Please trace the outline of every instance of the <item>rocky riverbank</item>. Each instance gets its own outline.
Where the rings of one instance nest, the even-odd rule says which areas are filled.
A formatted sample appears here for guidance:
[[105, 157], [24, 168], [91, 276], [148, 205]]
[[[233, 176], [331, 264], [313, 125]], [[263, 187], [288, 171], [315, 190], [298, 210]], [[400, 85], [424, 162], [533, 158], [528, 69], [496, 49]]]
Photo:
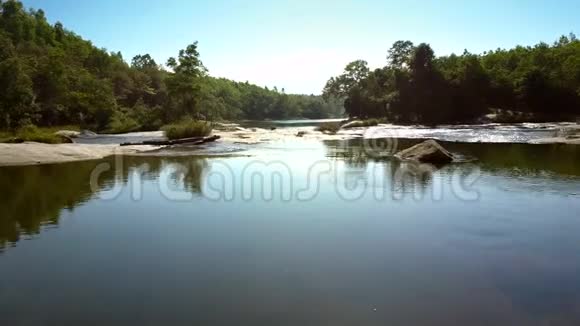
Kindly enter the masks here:
[[[213, 131], [222, 138], [215, 144], [209, 144], [205, 147], [215, 147], [211, 154], [231, 153], [232, 148], [240, 147], [244, 148], [261, 143], [280, 142], [299, 139], [318, 141], [331, 140], [343, 140], [357, 138], [391, 138], [434, 139], [440, 141], [482, 143], [572, 144], [580, 145], [580, 125], [571, 123], [560, 124], [527, 124], [505, 125], [494, 124], [471, 126], [444, 126], [438, 127], [382, 125], [373, 127], [342, 130], [335, 134], [328, 134], [316, 131], [314, 127], [254, 128], [243, 128], [235, 124]], [[100, 159], [113, 155], [179, 155], [200, 153], [200, 149], [195, 147], [185, 147], [179, 151], [159, 151], [160, 146], [118, 146], [123, 142], [164, 139], [162, 132], [144, 132], [119, 135], [73, 135], [75, 143], [53, 145], [37, 143], [7, 144], [0, 144], [0, 166], [29, 165]]]
[[141, 153], [157, 149], [155, 146], [137, 146], [121, 147], [117, 145], [97, 145], [75, 144], [54, 144], [56, 145], [29, 142], [20, 144], [0, 144], [0, 166], [34, 165], [39, 164], [61, 163], [75, 161], [91, 160], [100, 159], [114, 155], [128, 155]]

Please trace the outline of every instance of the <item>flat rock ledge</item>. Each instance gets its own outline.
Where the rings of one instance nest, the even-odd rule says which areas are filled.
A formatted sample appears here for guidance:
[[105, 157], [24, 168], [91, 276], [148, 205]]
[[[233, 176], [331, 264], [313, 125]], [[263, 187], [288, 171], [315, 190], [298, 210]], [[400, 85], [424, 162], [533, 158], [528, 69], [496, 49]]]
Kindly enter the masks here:
[[117, 145], [97, 145], [75, 144], [55, 144], [57, 145], [29, 142], [19, 144], [0, 144], [0, 167], [5, 166], [15, 166], [45, 164], [60, 163], [78, 161], [101, 159], [113, 155], [129, 155], [142, 153], [160, 148], [156, 146], [135, 146], [121, 147]]

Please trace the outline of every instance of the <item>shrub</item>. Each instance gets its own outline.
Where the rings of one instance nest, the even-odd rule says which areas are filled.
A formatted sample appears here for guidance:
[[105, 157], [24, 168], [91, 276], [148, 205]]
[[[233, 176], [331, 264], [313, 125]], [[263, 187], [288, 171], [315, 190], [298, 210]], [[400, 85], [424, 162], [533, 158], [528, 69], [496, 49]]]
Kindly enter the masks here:
[[106, 132], [115, 134], [124, 133], [140, 130], [140, 126], [138, 122], [126, 113], [121, 111], [115, 111], [111, 117], [109, 123], [107, 127]]
[[167, 125], [161, 128], [165, 133], [166, 137], [171, 140], [176, 139], [195, 137], [201, 137], [208, 136], [212, 131], [212, 125], [204, 121], [195, 120], [187, 119], [180, 122], [173, 124]]
[[131, 115], [136, 122], [140, 126], [140, 130], [145, 131], [156, 131], [160, 129], [163, 125], [162, 119], [163, 117], [163, 107], [157, 105], [153, 107], [149, 107], [145, 105], [141, 98], [134, 106], [131, 111]]
[[341, 126], [339, 122], [327, 122], [322, 124], [316, 128], [316, 130], [324, 133], [335, 134], [340, 130]]
[[8, 132], [4, 131], [0, 131], [0, 143], [4, 143], [9, 142], [12, 138], [12, 134]]
[[11, 142], [17, 142], [15, 143], [26, 142], [35, 142], [51, 144], [57, 144], [63, 142], [63, 137], [56, 135], [52, 129], [41, 129], [33, 125], [27, 125], [18, 129], [15, 133], [15, 137], [11, 139]]

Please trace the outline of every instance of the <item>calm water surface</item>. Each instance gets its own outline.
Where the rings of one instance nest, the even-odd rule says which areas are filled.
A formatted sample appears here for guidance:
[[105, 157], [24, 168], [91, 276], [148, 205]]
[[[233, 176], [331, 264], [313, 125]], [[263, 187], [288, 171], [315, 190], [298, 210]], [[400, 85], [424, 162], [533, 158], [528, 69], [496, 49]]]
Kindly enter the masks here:
[[[580, 147], [563, 145], [444, 144], [465, 161], [439, 168], [409, 166], [387, 158], [368, 155], [360, 141], [338, 142], [300, 141], [262, 145], [239, 157], [139, 157], [43, 166], [0, 168], [0, 325], [445, 325], [580, 325]], [[146, 164], [148, 172], [137, 172]]]

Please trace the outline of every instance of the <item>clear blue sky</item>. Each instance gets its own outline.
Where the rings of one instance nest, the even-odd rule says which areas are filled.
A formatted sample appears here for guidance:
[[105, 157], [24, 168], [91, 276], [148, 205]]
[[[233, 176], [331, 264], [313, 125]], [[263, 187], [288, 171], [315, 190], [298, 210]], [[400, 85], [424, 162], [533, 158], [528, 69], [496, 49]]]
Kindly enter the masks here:
[[366, 59], [372, 68], [384, 65], [387, 51], [394, 41], [401, 39], [430, 43], [438, 55], [461, 52], [466, 48], [477, 53], [500, 47], [511, 47], [517, 44], [530, 45], [541, 41], [552, 42], [561, 35], [573, 32], [580, 33], [580, 0], [541, 1], [537, 0], [404, 0], [268, 0], [210, 0], [205, 1], [185, 0], [96, 0], [90, 1], [68, 0], [24, 0], [25, 6], [44, 9], [50, 22], [60, 21], [68, 28], [97, 45], [112, 51], [121, 51], [127, 61], [137, 54], [150, 53], [160, 64], [193, 41], [199, 40], [202, 59], [212, 75], [250, 82], [263, 86], [277, 86], [291, 93], [319, 93], [329, 77], [340, 73], [347, 63], [356, 59]]

